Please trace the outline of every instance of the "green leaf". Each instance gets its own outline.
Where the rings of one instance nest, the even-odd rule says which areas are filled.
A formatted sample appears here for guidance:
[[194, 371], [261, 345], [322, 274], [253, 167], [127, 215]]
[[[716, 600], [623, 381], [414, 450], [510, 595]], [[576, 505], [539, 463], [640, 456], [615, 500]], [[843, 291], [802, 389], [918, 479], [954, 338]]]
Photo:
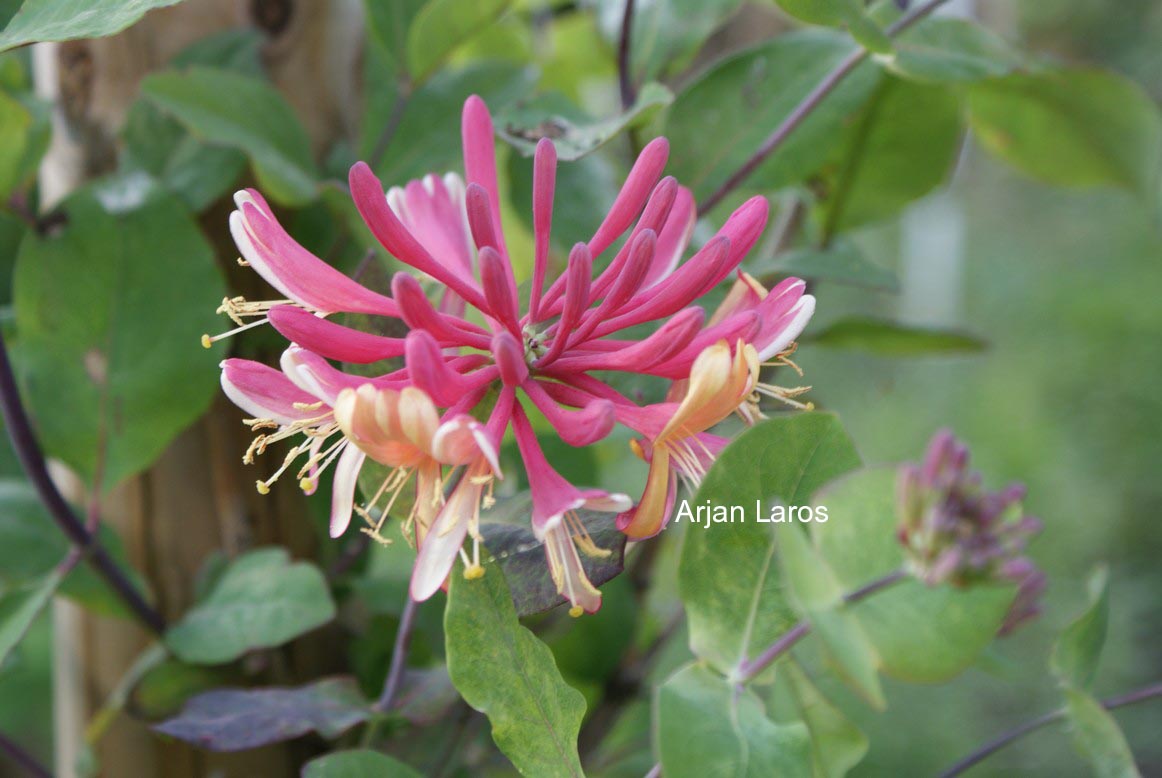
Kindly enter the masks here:
[[0, 91], [0, 199], [6, 199], [14, 191], [23, 187], [33, 179], [41, 159], [47, 149], [51, 134], [49, 110], [45, 104], [35, 101], [25, 102]]
[[857, 620], [843, 602], [844, 592], [831, 569], [814, 549], [803, 528], [792, 523], [779, 526], [779, 558], [787, 588], [788, 598], [800, 614], [807, 619], [845, 680], [875, 708], [882, 710], [887, 706], [876, 671], [880, 663], [875, 650]]
[[406, 59], [410, 77], [417, 83], [422, 82], [445, 61], [455, 48], [494, 21], [510, 6], [512, 0], [430, 0], [412, 20], [408, 30]]
[[130, 109], [122, 135], [125, 146], [120, 162], [124, 171], [142, 170], [154, 177], [165, 188], [182, 199], [191, 210], [200, 212], [229, 190], [241, 175], [246, 166], [246, 156], [237, 149], [202, 142], [186, 132], [183, 126], [147, 101], [137, 101]]
[[[671, 143], [669, 170], [701, 199], [715, 190], [750, 157], [770, 133], [853, 48], [846, 36], [821, 29], [791, 33], [729, 58], [707, 71], [678, 95], [668, 113], [665, 132]], [[792, 185], [815, 172], [830, 156], [843, 135], [846, 119], [870, 96], [879, 75], [873, 67], [861, 66], [839, 85], [748, 179], [746, 185], [760, 191]]]
[[166, 659], [155, 666], [147, 669], [132, 687], [127, 698], [127, 707], [135, 717], [151, 720], [156, 720], [175, 715], [192, 696], [224, 685], [230, 675], [220, 669], [187, 664], [173, 659]]
[[[769, 271], [821, 281], [831, 281], [886, 291], [898, 291], [899, 285], [896, 274], [870, 261], [854, 242], [841, 236], [832, 240], [827, 248], [802, 248], [776, 255]], [[751, 274], [768, 272], [768, 267], [747, 269]]]
[[904, 78], [930, 83], [952, 83], [969, 82], [1009, 74], [1021, 64], [1020, 54], [993, 32], [970, 20], [946, 17], [930, 17], [904, 32], [896, 39], [894, 56], [885, 58], [884, 63], [889, 70]]
[[364, 749], [339, 751], [311, 760], [303, 769], [302, 778], [422, 778], [421, 774], [409, 766], [393, 758], [375, 751]]
[[1154, 102], [1133, 81], [1108, 71], [1078, 68], [1061, 68], [1028, 73], [1019, 73], [974, 84], [969, 91], [970, 123], [982, 145], [1001, 158], [1031, 176], [1050, 184], [1065, 186], [1118, 186], [1153, 196], [1162, 154], [1162, 119]]
[[1090, 601], [1086, 610], [1067, 626], [1059, 638], [1050, 659], [1050, 667], [1055, 676], [1068, 686], [1083, 690], [1090, 688], [1106, 637], [1109, 615], [1108, 569], [1102, 565], [1092, 573], [1088, 582]]
[[45, 449], [92, 482], [103, 452], [105, 485], [111, 485], [151, 464], [179, 432], [203, 412], [217, 392], [219, 349], [203, 350], [197, 346], [201, 334], [218, 327], [213, 308], [226, 292], [210, 246], [187, 211], [172, 196], [150, 189], [148, 182], [127, 179], [78, 191], [61, 205], [68, 223], [50, 235], [29, 234], [22, 245], [15, 272], [14, 291], [18, 346], [15, 356], [28, 403]]
[[[460, 117], [465, 95], [479, 94], [494, 112], [500, 112], [511, 102], [527, 94], [535, 82], [534, 71], [510, 63], [484, 62], [465, 69], [443, 71], [414, 92], [408, 102], [397, 130], [380, 163], [374, 169], [387, 185], [403, 185], [407, 180], [421, 177], [430, 172], [459, 169], [461, 165]], [[390, 101], [372, 94], [359, 145], [360, 158], [370, 157], [391, 111]]]
[[406, 56], [408, 32], [415, 17], [425, 6], [427, 0], [364, 0], [364, 6], [367, 17], [367, 24], [371, 37], [372, 48], [391, 57], [391, 69], [398, 73], [406, 72]]
[[1065, 693], [1067, 705], [1067, 713], [1075, 746], [1089, 764], [1097, 778], [1139, 778], [1140, 773], [1134, 762], [1132, 751], [1115, 719], [1099, 702], [1084, 692], [1076, 689], [1067, 689]]
[[239, 149], [249, 156], [261, 190], [274, 200], [290, 205], [301, 205], [316, 198], [318, 173], [312, 157], [309, 137], [288, 103], [274, 88], [259, 79], [224, 69], [195, 67], [183, 72], [163, 72], [147, 76], [142, 83], [142, 95], [185, 125], [193, 135], [210, 143]]
[[26, 0], [0, 35], [0, 51], [40, 41], [59, 41], [75, 39], [104, 37], [118, 32], [133, 24], [151, 9], [175, 5], [181, 0]]
[[943, 86], [930, 86], [888, 77], [882, 82], [871, 100], [856, 117], [841, 146], [842, 150], [825, 174], [826, 199], [823, 205], [824, 234], [828, 237], [863, 224], [893, 216], [907, 204], [930, 192], [945, 181], [953, 168], [961, 143], [961, 111], [957, 95]]
[[[632, 27], [631, 68], [635, 82], [675, 75], [688, 66], [713, 32], [729, 19], [742, 5], [742, 0], [653, 0], [636, 4]], [[589, 0], [586, 4], [594, 6], [598, 14], [600, 27], [606, 39], [615, 47], [620, 37], [624, 14], [624, 3]]]
[[481, 579], [466, 580], [458, 569], [452, 572], [445, 622], [447, 664], [451, 680], [471, 707], [486, 714], [491, 722], [494, 742], [524, 776], [583, 776], [577, 748], [577, 738], [585, 708], [584, 697], [563, 680], [548, 647], [519, 623], [505, 579], [492, 570]]
[[527, 156], [532, 155], [540, 138], [547, 137], [554, 141], [559, 160], [571, 161], [586, 155], [600, 147], [630, 125], [646, 122], [658, 109], [672, 102], [673, 96], [665, 86], [651, 81], [643, 87], [633, 105], [627, 110], [607, 119], [596, 120], [588, 117], [566, 98], [557, 94], [549, 93], [529, 101], [515, 104], [496, 118], [499, 135]]
[[306, 562], [291, 563], [284, 548], [263, 548], [243, 555], [235, 559], [221, 575], [207, 597], [195, 605], [166, 635], [166, 643], [178, 658], [193, 664], [220, 664], [234, 660], [251, 650], [279, 646], [332, 620], [335, 614], [335, 608], [321, 570]]
[[0, 596], [0, 667], [4, 664], [10, 653], [20, 642], [31, 627], [36, 618], [48, 605], [61, 581], [61, 574], [55, 569], [42, 578], [17, 588], [4, 591]]
[[316, 732], [326, 739], [335, 739], [352, 727], [369, 719], [372, 714], [369, 702], [363, 698], [353, 679], [344, 677], [323, 679], [299, 688], [219, 689], [199, 694], [188, 701], [179, 715], [154, 726], [154, 730], [211, 751], [226, 752], [245, 750], [295, 738], [310, 732]]
[[[1013, 586], [981, 586], [962, 590], [947, 586], [928, 587], [910, 577], [851, 606], [882, 661], [881, 672], [900, 680], [925, 683], [945, 681], [968, 667], [992, 640], [1003, 621], [1015, 593]], [[815, 503], [828, 508], [828, 521], [811, 525], [813, 539], [821, 555], [829, 564], [844, 591], [848, 593], [904, 567], [905, 559], [896, 537], [898, 522], [896, 515], [895, 471], [888, 468], [868, 468], [845, 477], [816, 495]]]
[[795, 660], [787, 660], [780, 665], [780, 680], [788, 686], [797, 711], [810, 733], [814, 760], [819, 778], [841, 778], [862, 760], [869, 748], [868, 738], [846, 715], [821, 693]]
[[173, 57], [169, 64], [175, 68], [184, 68], [192, 66], [204, 66], [231, 70], [257, 77], [261, 76], [264, 72], [262, 61], [262, 47], [267, 37], [258, 29], [251, 27], [240, 27], [222, 31], [197, 40]]
[[920, 356], [941, 353], [955, 354], [981, 352], [987, 347], [987, 342], [973, 335], [953, 330], [915, 327], [873, 318], [851, 316], [835, 321], [822, 330], [804, 337], [803, 342], [833, 348], [864, 351], [876, 355], [896, 357]]
[[[686, 531], [679, 570], [679, 592], [686, 609], [692, 651], [722, 673], [730, 674], [794, 625], [798, 619], [785, 600], [775, 557], [775, 524], [757, 522], [756, 509], [766, 516], [768, 503], [776, 498], [789, 505], [805, 505], [814, 491], [828, 481], [860, 465], [852, 443], [835, 416], [811, 413], [772, 418], [743, 433], [720, 455], [687, 507], [738, 506], [746, 520], [729, 526], [690, 526]], [[671, 523], [682, 522], [681, 504]]]
[[890, 52], [892, 47], [890, 41], [879, 27], [868, 15], [861, 0], [777, 0], [778, 5], [787, 13], [801, 20], [809, 23], [833, 26], [847, 26], [852, 36], [866, 48], [873, 52], [882, 53]]
[[749, 689], [738, 690], [725, 679], [701, 664], [690, 664], [679, 670], [659, 688], [656, 700], [656, 734], [663, 774], [668, 778], [706, 778], [710, 776], [726, 778], [808, 778], [812, 777], [811, 748], [807, 728], [801, 723], [779, 725], [767, 718], [761, 702]]

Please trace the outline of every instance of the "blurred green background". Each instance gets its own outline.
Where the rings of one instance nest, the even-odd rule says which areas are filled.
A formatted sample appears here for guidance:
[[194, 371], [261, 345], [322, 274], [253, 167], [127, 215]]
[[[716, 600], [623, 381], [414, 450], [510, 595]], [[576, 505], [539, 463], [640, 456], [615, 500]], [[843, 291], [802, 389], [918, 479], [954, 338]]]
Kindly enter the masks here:
[[[915, 204], [901, 223], [862, 230], [856, 238], [874, 261], [899, 272], [899, 295], [820, 283], [816, 330], [838, 314], [859, 311], [924, 324], [963, 328], [988, 340], [988, 351], [969, 357], [892, 359], [806, 346], [797, 356], [818, 405], [838, 412], [869, 463], [917, 458], [935, 428], [949, 426], [968, 443], [989, 484], [1017, 478], [1029, 484], [1028, 510], [1045, 520], [1045, 530], [1031, 552], [1051, 577], [1044, 617], [1011, 639], [999, 641], [985, 661], [948, 686], [927, 688], [888, 683], [889, 710], [879, 716], [854, 703], [846, 706], [868, 733], [873, 748], [853, 776], [931, 775], [994, 734], [1057, 705], [1057, 694], [1044, 666], [1052, 639], [1081, 606], [1087, 571], [1103, 560], [1111, 563], [1113, 614], [1109, 642], [1094, 691], [1101, 697], [1156, 681], [1162, 665], [1162, 571], [1155, 562], [1162, 545], [1162, 481], [1158, 474], [1162, 450], [1162, 216], [1125, 192], [1057, 190], [1031, 183], [968, 146], [950, 188]], [[999, 32], [1064, 60], [1104, 64], [1133, 78], [1162, 100], [1162, 4], [1153, 0], [991, 0], [976, 8]], [[0, 729], [45, 755], [51, 753], [51, 638], [46, 619], [0, 671]], [[1055, 776], [1088, 774], [1060, 732], [1051, 727], [998, 754], [972, 774]], [[1117, 712], [1144, 774], [1162, 776], [1162, 703]]]
[[[864, 231], [860, 241], [876, 261], [900, 271], [901, 295], [855, 292], [820, 284], [818, 326], [834, 311], [854, 308], [922, 323], [960, 327], [987, 338], [989, 350], [973, 357], [893, 360], [807, 348], [799, 354], [817, 402], [839, 412], [868, 462], [915, 458], [935, 428], [947, 425], [967, 441], [989, 484], [1021, 479], [1029, 486], [1028, 510], [1046, 525], [1031, 554], [1050, 576], [1043, 618], [995, 645], [987, 660], [945, 688], [890, 685], [888, 713], [859, 716], [873, 746], [853, 776], [931, 775], [993, 736], [1056, 705], [1054, 682], [1043, 670], [1053, 638], [1082, 606], [1087, 572], [1103, 560], [1111, 564], [1112, 612], [1107, 653], [1094, 690], [1103, 697], [1154, 682], [1162, 665], [1162, 570], [1156, 563], [1162, 544], [1162, 388], [1162, 215], [1122, 192], [1053, 190], [1030, 182], [969, 146], [950, 189], [915, 205], [901, 225]], [[1162, 4], [1147, 1], [1036, 0], [981, 4], [986, 18], [1011, 14], [1029, 49], [1101, 64], [1135, 78], [1157, 99], [1162, 97]], [[1088, 775], [1059, 727], [1050, 727], [993, 756], [971, 775]], [[1144, 775], [1162, 775], [1162, 706], [1142, 705], [1117, 712]], [[946, 295], [950, 305], [934, 306], [932, 295]], [[960, 247], [960, 258], [932, 253]]]

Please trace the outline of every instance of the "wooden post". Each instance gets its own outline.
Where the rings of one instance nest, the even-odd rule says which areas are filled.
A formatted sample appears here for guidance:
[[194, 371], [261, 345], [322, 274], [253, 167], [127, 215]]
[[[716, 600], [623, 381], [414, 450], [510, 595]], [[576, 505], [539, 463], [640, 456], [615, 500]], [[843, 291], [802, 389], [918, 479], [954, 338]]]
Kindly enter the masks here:
[[[204, 36], [240, 25], [255, 25], [267, 34], [263, 55], [272, 79], [299, 113], [318, 153], [355, 127], [363, 20], [360, 0], [192, 0], [174, 7], [155, 11], [127, 31], [108, 39], [37, 45], [33, 58], [38, 93], [57, 104], [53, 142], [41, 173], [41, 192], [49, 206], [87, 179], [114, 168], [118, 134], [143, 75], [164, 66], [174, 54]], [[305, 504], [292, 479], [280, 481], [266, 498], [255, 493], [254, 483], [272, 463], [246, 467], [240, 463], [250, 436], [236, 407], [218, 397], [208, 414], [180, 435], [149, 471], [119, 486], [102, 501], [102, 519], [120, 531], [134, 565], [146, 575], [161, 611], [175, 619], [190, 605], [196, 572], [211, 552], [221, 549], [230, 555], [271, 542], [287, 546], [296, 556], [310, 556], [315, 543]], [[76, 761], [84, 751], [84, 727], [149, 641], [149, 636], [131, 623], [97, 617], [64, 602], [54, 608], [57, 775], [76, 776]], [[294, 744], [235, 755], [211, 755], [153, 735], [140, 723], [122, 714], [105, 733], [95, 752], [101, 775], [181, 778], [295, 775], [305, 753]], [[261, 288], [256, 275], [239, 272], [226, 223], [229, 205], [211, 208], [203, 222], [236, 291], [252, 294]], [[270, 681], [293, 684], [329, 672], [325, 652], [308, 648], [282, 654]], [[72, 483], [71, 494], [81, 499], [82, 486]]]

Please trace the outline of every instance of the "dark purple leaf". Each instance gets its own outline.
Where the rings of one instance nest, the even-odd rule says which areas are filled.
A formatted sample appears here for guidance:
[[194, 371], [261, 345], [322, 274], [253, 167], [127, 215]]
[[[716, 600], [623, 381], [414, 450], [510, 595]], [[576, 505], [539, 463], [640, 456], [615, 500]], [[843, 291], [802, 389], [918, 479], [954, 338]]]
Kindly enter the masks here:
[[[544, 611], [562, 604], [566, 601], [558, 592], [550, 574], [542, 543], [535, 538], [530, 526], [531, 502], [523, 495], [506, 501], [492, 510], [506, 520], [481, 522], [480, 529], [491, 556], [484, 561], [486, 565], [499, 564], [508, 583], [517, 613], [521, 617]], [[620, 574], [624, 568], [625, 535], [616, 528], [615, 517], [611, 514], [578, 509], [577, 513], [597, 547], [612, 551], [608, 557], [594, 558], [581, 554], [582, 565], [592, 584], [599, 586]]]
[[353, 679], [346, 677], [335, 677], [321, 680], [300, 688], [220, 689], [200, 694], [190, 699], [179, 715], [155, 726], [155, 730], [211, 751], [240, 751], [295, 738], [314, 731], [326, 738], [335, 738], [348, 729], [367, 720], [372, 714], [369, 704], [361, 695]]

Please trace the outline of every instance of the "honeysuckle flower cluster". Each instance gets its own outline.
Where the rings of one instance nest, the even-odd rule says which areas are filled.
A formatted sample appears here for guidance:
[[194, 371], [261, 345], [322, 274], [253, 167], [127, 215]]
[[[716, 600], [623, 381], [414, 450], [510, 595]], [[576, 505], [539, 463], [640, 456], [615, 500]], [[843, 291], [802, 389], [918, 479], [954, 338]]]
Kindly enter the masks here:
[[[742, 204], [715, 235], [683, 262], [696, 219], [693, 195], [670, 177], [662, 177], [669, 146], [661, 137], [646, 145], [593, 237], [572, 247], [563, 273], [549, 282], [550, 234], [556, 191], [556, 151], [548, 138], [536, 146], [533, 167], [533, 251], [530, 289], [523, 300], [501, 224], [492, 120], [484, 102], [473, 96], [463, 106], [462, 133], [465, 175], [429, 176], [386, 190], [366, 163], [350, 169], [350, 195], [367, 226], [389, 254], [415, 271], [394, 274], [390, 297], [366, 288], [305, 250], [280, 226], [268, 204], [253, 189], [237, 193], [229, 224], [243, 262], [283, 295], [272, 301], [224, 300], [221, 310], [242, 330], [268, 322], [291, 342], [278, 369], [239, 358], [223, 362], [222, 385], [227, 395], [248, 413], [257, 437], [245, 456], [248, 463], [278, 440], [296, 440], [274, 476], [258, 483], [259, 492], [290, 471], [310, 493], [326, 470], [334, 472], [330, 535], [339, 537], [358, 513], [376, 538], [401, 492], [415, 489], [403, 532], [418, 549], [410, 593], [421, 601], [441, 587], [460, 556], [468, 577], [480, 576], [481, 513], [491, 505], [494, 481], [503, 478], [497, 450], [510, 430], [527, 471], [533, 502], [531, 522], [557, 587], [577, 615], [600, 607], [600, 593], [587, 579], [580, 557], [608, 554], [593, 543], [577, 510], [617, 513], [617, 525], [631, 540], [651, 537], [666, 526], [680, 481], [695, 487], [728, 440], [710, 430], [735, 412], [753, 422], [763, 393], [797, 406], [797, 390], [760, 383], [761, 365], [786, 360], [815, 307], [801, 280], [790, 277], [769, 290], [740, 271], [727, 297], [709, 319], [695, 301], [730, 277], [764, 230], [768, 214], [766, 199], [755, 197]], [[618, 423], [636, 432], [633, 450], [650, 464], [641, 499], [572, 485], [553, 468], [539, 444], [530, 413], [542, 418], [569, 446], [588, 446], [606, 437]], [[640, 405], [601, 379], [612, 371], [658, 376], [673, 381], [664, 402]], [[407, 326], [406, 337], [387, 337], [351, 329], [326, 317], [340, 312], [392, 317]], [[393, 470], [365, 503], [355, 504], [356, 478], [367, 457]], [[373, 379], [346, 373], [332, 363], [366, 363], [398, 359], [403, 366]], [[641, 325], [656, 325], [643, 337]]]
[[900, 520], [899, 537], [913, 572], [928, 585], [947, 583], [961, 587], [989, 581], [1017, 583], [1018, 593], [1001, 630], [1004, 634], [1039, 612], [1038, 599], [1045, 586], [1045, 576], [1024, 553], [1028, 539], [1041, 530], [1041, 521], [1024, 513], [1022, 505], [1026, 492], [1024, 485], [1014, 483], [995, 493], [983, 489], [980, 472], [969, 470], [969, 449], [945, 429], [933, 436], [922, 464], [905, 463], [899, 471], [898, 492]]

